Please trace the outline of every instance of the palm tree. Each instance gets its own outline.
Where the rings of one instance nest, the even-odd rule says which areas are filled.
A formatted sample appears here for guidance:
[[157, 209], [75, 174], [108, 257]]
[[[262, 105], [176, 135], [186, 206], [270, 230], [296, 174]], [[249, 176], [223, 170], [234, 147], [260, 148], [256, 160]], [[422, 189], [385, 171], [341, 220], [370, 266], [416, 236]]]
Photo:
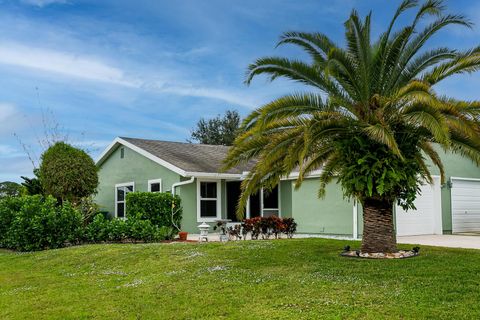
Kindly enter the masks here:
[[[420, 3], [414, 0], [404, 0], [396, 11], [386, 31], [375, 40], [371, 41], [371, 12], [362, 20], [354, 9], [345, 24], [346, 46], [339, 46], [322, 33], [287, 32], [282, 35], [278, 45], [293, 44], [306, 51], [311, 58], [309, 62], [279, 57], [267, 57], [259, 59], [249, 66], [246, 79], [248, 85], [256, 75], [267, 74], [271, 80], [282, 77], [307, 85], [310, 92], [288, 94], [258, 108], [246, 118], [225, 162], [227, 168], [255, 159], [256, 163], [242, 184], [242, 193], [238, 207], [238, 215], [242, 214], [249, 195], [262, 187], [271, 189], [285, 176], [294, 170], [299, 170], [296, 188], [314, 170], [321, 169], [319, 196], [323, 196], [327, 184], [335, 179], [341, 186], [345, 197], [355, 199], [362, 204], [364, 225], [361, 251], [366, 252], [396, 252], [396, 242], [392, 209], [396, 202], [405, 209], [414, 208], [414, 201], [423, 182], [432, 183], [429, 160], [440, 170], [442, 183], [445, 179], [443, 166], [439, 154], [439, 149], [460, 154], [480, 164], [480, 135], [479, 124], [480, 102], [461, 101], [437, 94], [434, 89], [439, 82], [453, 75], [473, 72], [480, 68], [480, 46], [463, 52], [445, 47], [427, 50], [423, 47], [433, 35], [450, 24], [471, 27], [471, 23], [462, 15], [446, 14], [441, 0], [431, 0]], [[416, 9], [413, 22], [395, 31], [397, 19], [412, 7]], [[426, 19], [434, 20], [420, 30]]]

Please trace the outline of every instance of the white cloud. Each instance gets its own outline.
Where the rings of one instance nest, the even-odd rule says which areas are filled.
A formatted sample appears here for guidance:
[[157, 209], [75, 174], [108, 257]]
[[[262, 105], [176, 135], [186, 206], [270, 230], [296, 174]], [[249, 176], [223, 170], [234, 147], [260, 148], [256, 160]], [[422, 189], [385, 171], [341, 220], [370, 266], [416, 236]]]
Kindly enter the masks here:
[[0, 103], [0, 123], [2, 123], [15, 114], [16, 114], [16, 109], [14, 105], [7, 103]]
[[[135, 88], [150, 89], [162, 93], [166, 93], [184, 96], [207, 98], [221, 100], [225, 102], [250, 108], [257, 105], [256, 101], [245, 96], [245, 94], [236, 92], [232, 90], [215, 88], [192, 84], [188, 80], [184, 80], [182, 75], [175, 71], [161, 70], [163, 80], [155, 82], [149, 79], [147, 75], [140, 75], [136, 78], [127, 76], [125, 71], [121, 69], [105, 63], [101, 60], [72, 53], [27, 46], [23, 44], [15, 43], [9, 43], [0, 43], [0, 64], [33, 69], [37, 70], [85, 80], [96, 81]], [[173, 79], [175, 84], [169, 83]]]
[[13, 154], [17, 155], [17, 150], [14, 148], [8, 145], [4, 145], [0, 144], [0, 157], [9, 156], [11, 156]]
[[0, 43], [0, 63], [10, 65], [36, 69], [48, 72], [52, 72], [68, 76], [128, 86], [136, 86], [137, 84], [125, 80], [124, 73], [121, 69], [110, 66], [97, 59], [76, 55], [71, 53], [32, 47], [14, 43]]
[[22, 0], [21, 2], [25, 4], [36, 6], [41, 8], [49, 5], [56, 4], [66, 4], [69, 2], [66, 0]]
[[160, 92], [173, 94], [183, 96], [187, 96], [194, 97], [215, 99], [225, 101], [225, 102], [249, 108], [252, 108], [258, 105], [256, 101], [252, 99], [245, 94], [237, 93], [232, 90], [228, 90], [213, 88], [197, 86], [168, 85], [167, 85], [162, 85], [155, 88]]

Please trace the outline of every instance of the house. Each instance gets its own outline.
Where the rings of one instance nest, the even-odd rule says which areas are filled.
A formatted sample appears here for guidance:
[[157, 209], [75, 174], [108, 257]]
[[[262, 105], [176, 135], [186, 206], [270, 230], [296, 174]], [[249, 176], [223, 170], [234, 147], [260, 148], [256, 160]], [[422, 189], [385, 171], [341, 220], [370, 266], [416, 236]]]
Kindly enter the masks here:
[[[194, 233], [198, 232], [197, 225], [203, 222], [212, 223], [219, 218], [228, 218], [236, 222], [235, 209], [240, 192], [240, 184], [251, 164], [221, 172], [222, 162], [228, 151], [228, 147], [119, 137], [114, 140], [101, 155], [97, 162], [100, 183], [96, 200], [101, 207], [116, 217], [125, 217], [125, 193], [136, 191], [163, 192], [171, 192], [181, 197], [183, 209], [182, 230]], [[480, 232], [480, 169], [469, 160], [456, 155], [442, 153], [448, 182], [441, 186], [437, 168], [433, 167], [434, 184], [421, 186], [421, 193], [415, 203], [417, 209], [406, 212], [399, 207], [395, 208], [397, 235], [443, 234], [465, 232]], [[308, 177], [298, 190], [294, 190], [295, 172], [286, 177], [270, 192], [263, 190], [250, 196], [246, 210], [246, 217], [275, 215], [296, 218], [299, 233], [349, 236], [357, 238], [362, 232], [362, 211], [360, 205], [343, 197], [340, 185], [333, 183], [328, 186], [325, 198], [317, 199], [318, 181], [319, 170]]]

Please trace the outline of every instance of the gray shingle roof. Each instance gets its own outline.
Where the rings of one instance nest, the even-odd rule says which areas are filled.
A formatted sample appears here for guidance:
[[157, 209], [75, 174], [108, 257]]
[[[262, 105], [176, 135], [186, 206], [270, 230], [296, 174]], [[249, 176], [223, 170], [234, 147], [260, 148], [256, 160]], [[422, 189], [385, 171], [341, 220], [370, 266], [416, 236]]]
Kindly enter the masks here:
[[240, 174], [250, 169], [254, 163], [253, 161], [246, 165], [233, 168], [222, 172], [223, 162], [227, 154], [230, 147], [226, 146], [187, 143], [156, 140], [151, 140], [123, 137], [119, 137], [122, 139], [167, 162], [185, 171], [190, 172], [219, 173], [227, 173]]

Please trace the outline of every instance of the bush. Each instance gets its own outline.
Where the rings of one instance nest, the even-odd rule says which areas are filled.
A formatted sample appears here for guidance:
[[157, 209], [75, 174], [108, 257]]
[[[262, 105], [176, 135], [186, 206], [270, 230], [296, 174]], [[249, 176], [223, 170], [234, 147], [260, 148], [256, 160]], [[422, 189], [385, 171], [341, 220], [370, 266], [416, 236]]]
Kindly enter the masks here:
[[[181, 201], [179, 196], [174, 196], [169, 193], [134, 192], [127, 194], [126, 198], [127, 218], [129, 219], [148, 220], [155, 226], [180, 227], [182, 216]], [[173, 216], [173, 223], [172, 220], [172, 209], [174, 213]]]
[[97, 214], [91, 223], [86, 226], [84, 236], [85, 241], [97, 243], [102, 242], [123, 242], [128, 241], [135, 242], [139, 241], [146, 242], [150, 242], [173, 239], [176, 234], [176, 229], [165, 226], [160, 227], [153, 224], [151, 221], [132, 218], [127, 220], [119, 219], [116, 218], [111, 220], [106, 219], [103, 214]]
[[257, 217], [249, 219], [244, 219], [241, 224], [242, 234], [244, 239], [246, 239], [247, 235], [250, 234], [252, 240], [256, 240], [260, 236], [264, 239], [269, 239], [272, 235], [276, 238], [279, 238], [282, 233], [286, 234], [288, 238], [292, 238], [294, 233], [296, 232], [297, 224], [294, 220], [294, 218], [282, 218], [275, 216], [270, 216], [268, 217]]
[[39, 170], [39, 178], [44, 191], [62, 201], [67, 200], [77, 205], [81, 198], [89, 196], [94, 193], [98, 185], [98, 181], [97, 168], [92, 158], [84, 151], [63, 142], [57, 142], [45, 151], [41, 157], [41, 162]]
[[46, 198], [38, 195], [36, 196], [26, 196], [15, 199], [6, 200], [0, 203], [0, 219], [2, 232], [0, 236], [0, 243], [2, 247], [24, 251], [31, 251], [62, 247], [68, 244], [76, 244], [81, 240], [82, 234], [82, 217], [80, 213], [72, 207], [70, 203], [66, 202], [62, 205], [58, 207], [56, 199], [50, 196]]

